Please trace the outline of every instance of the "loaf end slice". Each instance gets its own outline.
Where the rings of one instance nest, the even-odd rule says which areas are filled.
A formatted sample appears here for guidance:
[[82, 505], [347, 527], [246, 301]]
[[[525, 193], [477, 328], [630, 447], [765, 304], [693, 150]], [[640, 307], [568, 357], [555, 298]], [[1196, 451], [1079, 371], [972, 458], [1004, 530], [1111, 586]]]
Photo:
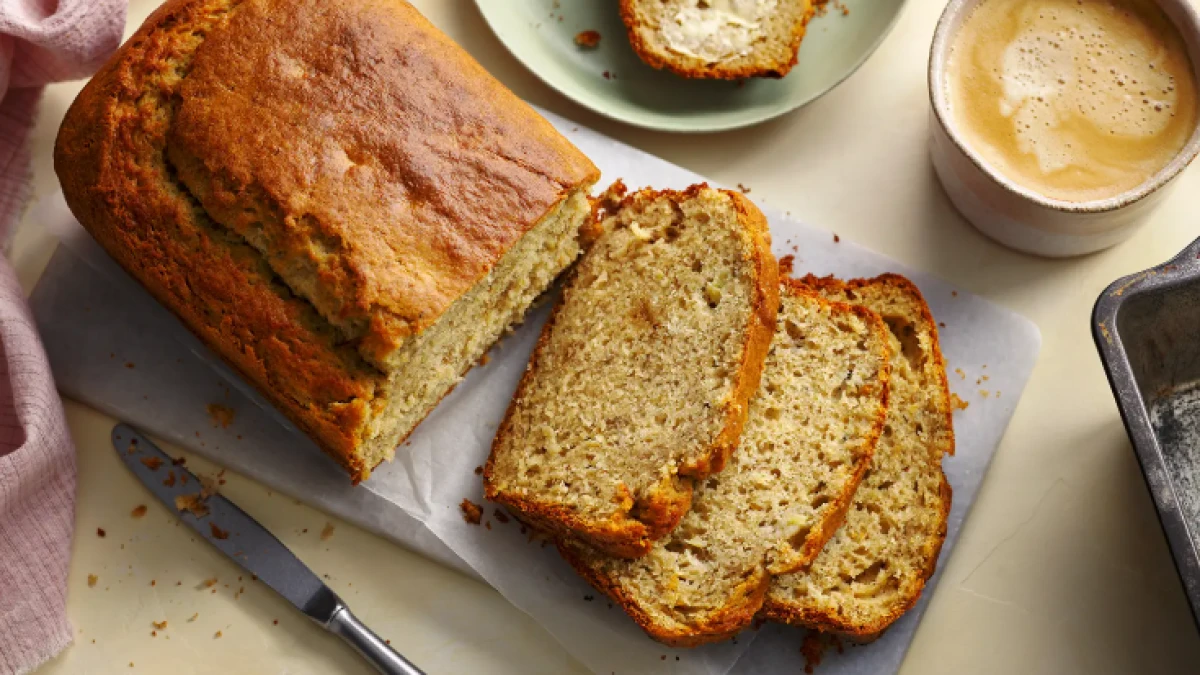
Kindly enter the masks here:
[[741, 79], [751, 77], [782, 78], [796, 64], [798, 50], [815, 7], [811, 0], [733, 0], [723, 3], [705, 2], [701, 0], [621, 0], [620, 9], [632, 46], [642, 60], [655, 68], [668, 70], [684, 77], [712, 79]]
[[953, 454], [954, 442], [950, 396], [936, 325], [920, 292], [909, 280], [897, 275], [885, 275], [874, 279], [843, 282], [832, 279], [805, 279], [831, 300], [855, 303], [878, 312], [887, 324], [893, 349], [891, 400], [886, 425], [871, 467], [858, 490], [843, 525], [812, 564], [799, 572], [777, 577], [771, 585], [762, 614], [765, 618], [866, 639], [877, 636], [917, 602], [928, 578], [933, 574], [945, 536], [952, 492], [942, 469], [942, 455]]
[[886, 330], [877, 316], [863, 308], [829, 302], [792, 280], [784, 286], [782, 306], [759, 390], [753, 400], [741, 443], [724, 470], [697, 485], [691, 510], [672, 533], [657, 543], [646, 556], [631, 560], [608, 557], [574, 541], [559, 542], [560, 552], [588, 581], [617, 601], [652, 638], [676, 646], [692, 646], [728, 638], [747, 626], [761, 607], [771, 576], [794, 570], [810, 562], [837, 528], [868, 465], [883, 426], [887, 406], [890, 359]]
[[647, 553], [654, 541], [672, 530], [690, 506], [693, 483], [721, 469], [740, 437], [750, 397], [757, 388], [778, 311], [778, 273], [764, 216], [744, 195], [698, 185], [681, 192], [645, 190], [628, 195], [596, 224], [597, 238], [577, 266], [545, 328], [495, 440], [484, 473], [486, 498], [506, 505], [527, 523], [558, 536], [575, 537], [611, 555], [631, 557]]

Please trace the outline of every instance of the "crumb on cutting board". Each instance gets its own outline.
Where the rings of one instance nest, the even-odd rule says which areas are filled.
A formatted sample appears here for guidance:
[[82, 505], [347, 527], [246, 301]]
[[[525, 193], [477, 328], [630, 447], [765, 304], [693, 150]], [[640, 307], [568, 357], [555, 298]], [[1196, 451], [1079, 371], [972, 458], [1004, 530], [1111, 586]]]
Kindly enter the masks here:
[[465, 521], [470, 524], [477, 525], [481, 524], [482, 512], [482, 507], [464, 498], [460, 506]]
[[966, 410], [969, 406], [969, 402], [965, 401], [955, 393], [951, 393], [951, 404], [953, 409], [958, 410]]

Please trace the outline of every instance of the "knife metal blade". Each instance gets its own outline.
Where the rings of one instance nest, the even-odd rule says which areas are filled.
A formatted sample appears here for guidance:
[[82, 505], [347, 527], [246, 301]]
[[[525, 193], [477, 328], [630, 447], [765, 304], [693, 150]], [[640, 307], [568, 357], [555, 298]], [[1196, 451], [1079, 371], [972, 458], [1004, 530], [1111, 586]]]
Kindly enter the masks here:
[[[321, 626], [345, 639], [381, 672], [405, 675], [422, 675], [421, 671], [393, 650], [355, 618], [343, 601], [330, 589], [277, 538], [227, 498], [215, 493], [207, 494], [201, 481], [181, 464], [177, 464], [149, 439], [128, 425], [118, 424], [112, 429], [111, 438], [118, 455], [143, 484], [187, 525], [243, 568], [262, 581]], [[190, 511], [179, 507], [190, 502], [201, 506]]]

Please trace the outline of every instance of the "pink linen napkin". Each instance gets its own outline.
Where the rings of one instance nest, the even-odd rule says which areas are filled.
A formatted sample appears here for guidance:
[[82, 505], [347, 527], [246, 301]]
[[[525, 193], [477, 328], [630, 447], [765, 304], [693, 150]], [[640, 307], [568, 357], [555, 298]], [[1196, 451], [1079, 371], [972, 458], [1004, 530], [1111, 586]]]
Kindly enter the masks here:
[[[7, 261], [0, 257], [0, 673], [27, 673], [66, 647], [73, 637], [66, 615], [66, 583], [74, 519], [75, 454], [45, 353], [19, 284]], [[43, 85], [53, 81], [82, 77], [94, 71], [118, 45], [125, 22], [125, 0], [0, 0], [0, 250], [4, 250], [30, 196], [32, 175], [29, 137]]]

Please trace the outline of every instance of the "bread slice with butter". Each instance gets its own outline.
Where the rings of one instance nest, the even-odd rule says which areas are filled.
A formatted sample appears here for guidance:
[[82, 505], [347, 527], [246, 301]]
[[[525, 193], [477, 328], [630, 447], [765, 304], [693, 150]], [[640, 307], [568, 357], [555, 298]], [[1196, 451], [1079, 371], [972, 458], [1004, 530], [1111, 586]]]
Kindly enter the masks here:
[[875, 637], [915, 604], [935, 567], [946, 532], [952, 492], [942, 469], [942, 457], [955, 451], [951, 402], [936, 324], [918, 288], [899, 275], [885, 275], [874, 279], [843, 282], [833, 279], [805, 278], [830, 300], [857, 304], [880, 313], [888, 327], [892, 346], [891, 402], [884, 430], [870, 470], [858, 490], [843, 525], [812, 564], [802, 571], [777, 577], [772, 584], [762, 614], [769, 619], [867, 639]]
[[772, 576], [795, 570], [814, 559], [838, 525], [869, 462], [884, 422], [887, 404], [890, 358], [886, 329], [878, 316], [860, 307], [831, 303], [796, 281], [788, 280], [783, 284], [782, 307], [760, 387], [752, 402], [741, 444], [724, 470], [698, 485], [691, 510], [672, 534], [658, 542], [647, 556], [631, 560], [607, 557], [573, 541], [559, 542], [560, 551], [585, 578], [620, 604], [652, 638], [676, 646], [690, 646], [726, 639], [749, 625], [760, 608]]
[[634, 50], [644, 62], [658, 69], [666, 69], [684, 77], [712, 79], [739, 79], [753, 77], [784, 77], [797, 62], [798, 50], [816, 6], [811, 0], [620, 0], [620, 12]]
[[496, 438], [484, 474], [486, 497], [505, 505], [527, 523], [558, 536], [578, 538], [611, 555], [631, 557], [645, 554], [655, 541], [673, 530], [690, 506], [694, 483], [721, 469], [739, 439], [774, 330], [779, 301], [778, 272], [764, 215], [742, 194], [696, 185], [682, 192], [645, 190], [625, 197], [597, 226], [598, 237], [576, 268], [546, 326]]

